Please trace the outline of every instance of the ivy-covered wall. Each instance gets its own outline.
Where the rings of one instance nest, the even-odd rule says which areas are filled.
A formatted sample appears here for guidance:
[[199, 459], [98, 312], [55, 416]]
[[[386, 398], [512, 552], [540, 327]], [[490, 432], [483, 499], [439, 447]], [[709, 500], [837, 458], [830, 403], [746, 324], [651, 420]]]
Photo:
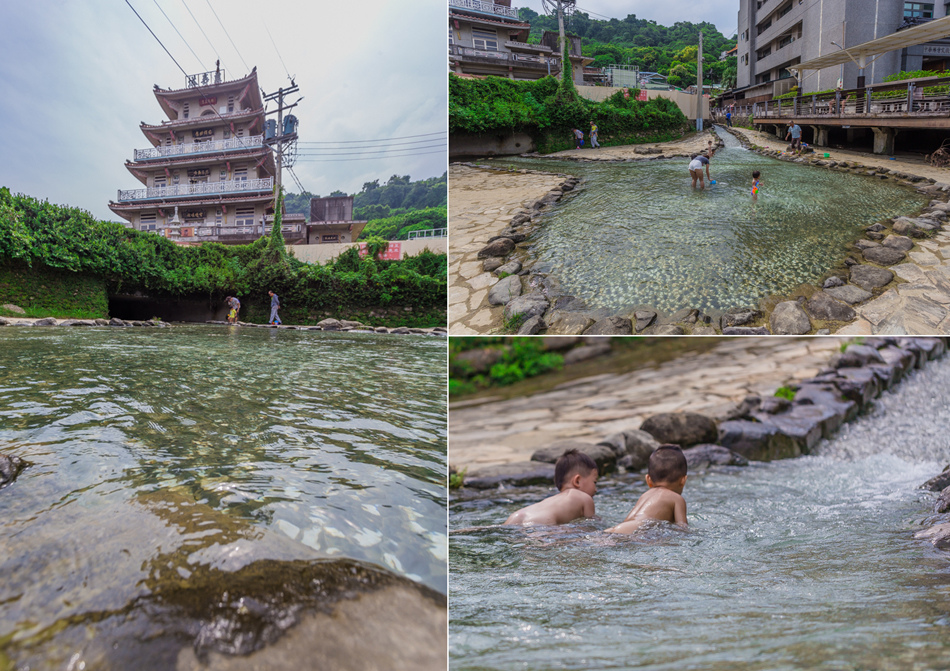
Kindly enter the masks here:
[[9, 261], [0, 262], [0, 306], [7, 304], [15, 305], [25, 310], [25, 315], [0, 307], [0, 316], [59, 317], [90, 319], [108, 317], [108, 295], [106, 282], [102, 279], [76, 273], [52, 269], [38, 264], [31, 268], [25, 262]]

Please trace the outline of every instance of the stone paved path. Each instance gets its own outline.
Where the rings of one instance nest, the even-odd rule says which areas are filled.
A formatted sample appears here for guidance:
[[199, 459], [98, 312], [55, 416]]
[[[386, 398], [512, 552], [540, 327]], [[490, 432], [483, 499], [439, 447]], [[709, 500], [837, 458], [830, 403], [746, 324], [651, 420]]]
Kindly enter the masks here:
[[457, 468], [528, 461], [536, 448], [559, 440], [582, 437], [595, 442], [615, 432], [638, 428], [645, 418], [653, 414], [686, 410], [717, 416], [729, 410], [749, 393], [770, 394], [785, 382], [815, 376], [846, 339], [833, 337], [815, 338], [764, 337], [760, 338], [733, 338], [704, 353], [687, 354], [656, 367], [642, 368], [622, 374], [608, 373], [572, 381], [547, 392], [474, 406], [449, 408], [449, 463]]
[[501, 328], [503, 306], [492, 307], [487, 303], [488, 289], [500, 280], [493, 273], [484, 271], [477, 254], [487, 243], [489, 239], [504, 229], [513, 216], [557, 186], [564, 180], [564, 176], [529, 173], [504, 173], [454, 164], [449, 169], [450, 198], [449, 213], [450, 236], [449, 241], [449, 334], [454, 335], [474, 335], [491, 333]]

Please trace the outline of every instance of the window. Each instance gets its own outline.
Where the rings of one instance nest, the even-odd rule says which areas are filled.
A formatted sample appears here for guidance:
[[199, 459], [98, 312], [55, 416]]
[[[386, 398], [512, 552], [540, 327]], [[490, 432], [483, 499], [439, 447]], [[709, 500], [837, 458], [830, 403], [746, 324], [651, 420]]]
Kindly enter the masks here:
[[248, 171], [246, 167], [242, 168], [236, 168], [234, 172], [234, 181], [247, 181], [248, 177]]
[[152, 212], [153, 213], [142, 213], [140, 216], [140, 230], [156, 230], [156, 213]]
[[231, 114], [234, 110], [234, 96], [230, 95], [228, 98], [227, 112]]
[[230, 139], [231, 135], [231, 132], [229, 128], [225, 128], [223, 132], [223, 137], [225, 140]]
[[221, 169], [219, 173], [219, 181], [225, 181], [227, 177], [227, 172], [225, 169]]
[[448, 31], [448, 42], [450, 46], [454, 44], [454, 32], [451, 26], [449, 26]]
[[176, 185], [179, 183], [179, 175], [180, 175], [179, 171], [174, 171], [172, 174], [172, 183]]
[[781, 18], [788, 14], [792, 9], [793, 5], [790, 3], [778, 11], [778, 18]]
[[184, 119], [188, 119], [189, 117], [189, 103], [184, 103], [182, 107], [182, 118]]
[[253, 226], [254, 222], [254, 207], [237, 207], [235, 214], [235, 226]]
[[780, 39], [778, 47], [780, 49], [795, 41], [795, 37], [792, 35], [788, 35]]
[[153, 186], [156, 187], [164, 187], [167, 185], [166, 176], [164, 175], [157, 175], [154, 177]]
[[932, 3], [909, 2], [905, 2], [903, 15], [905, 19], [908, 18], [917, 18], [932, 19], [934, 4]]
[[498, 43], [496, 31], [489, 31], [472, 28], [473, 38], [473, 44], [476, 49], [479, 49], [493, 51], [498, 51]]

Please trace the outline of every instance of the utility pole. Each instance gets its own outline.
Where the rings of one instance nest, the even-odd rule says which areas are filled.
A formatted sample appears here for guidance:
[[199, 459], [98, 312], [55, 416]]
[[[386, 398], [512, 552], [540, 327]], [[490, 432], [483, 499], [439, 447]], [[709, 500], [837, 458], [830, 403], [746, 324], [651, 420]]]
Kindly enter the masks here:
[[697, 131], [703, 131], [703, 34], [700, 30], [698, 44], [697, 67], [697, 88], [698, 92], [697, 105], [697, 118], [696, 125]]
[[297, 106], [301, 99], [290, 105], [284, 105], [284, 97], [300, 90], [291, 78], [291, 86], [286, 88], [281, 87], [277, 92], [265, 95], [264, 101], [277, 101], [277, 109], [266, 114], [277, 114], [277, 128], [274, 138], [266, 139], [264, 143], [276, 148], [276, 178], [277, 194], [280, 190], [284, 148], [285, 144], [297, 141], [296, 127], [290, 132], [285, 134], [283, 124], [285, 111]]
[[[563, 8], [561, 0], [557, 0], [557, 9], [559, 32], [559, 53], [563, 59], [564, 56], [565, 48], [565, 33], [563, 13]], [[562, 62], [561, 75], [562, 80], [566, 69], [570, 68], [570, 61], [563, 63]], [[573, 75], [572, 68], [571, 69], [571, 76]]]

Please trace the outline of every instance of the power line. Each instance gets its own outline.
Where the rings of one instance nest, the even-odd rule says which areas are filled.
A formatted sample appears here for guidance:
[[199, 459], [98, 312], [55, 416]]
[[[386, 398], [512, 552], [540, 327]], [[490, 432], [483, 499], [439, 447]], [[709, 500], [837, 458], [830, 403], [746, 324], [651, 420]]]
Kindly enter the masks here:
[[448, 146], [444, 143], [438, 143], [409, 149], [377, 150], [336, 153], [326, 153], [298, 152], [298, 156], [302, 155], [311, 156], [348, 156], [355, 155], [378, 154], [385, 154], [391, 151], [395, 152], [412, 151], [428, 149], [433, 149]]
[[232, 45], [232, 46], [244, 65], [246, 70], [250, 70], [247, 64], [244, 60], [223, 24], [213, 8], [210, 2], [210, 0], [206, 0], [209, 7], [228, 38]]
[[355, 150], [364, 149], [389, 149], [394, 147], [414, 145], [425, 144], [438, 141], [444, 142], [445, 138], [429, 138], [429, 139], [406, 142], [399, 142], [386, 145], [371, 145], [349, 146], [307, 146], [302, 149], [316, 151], [342, 149], [351, 149]]
[[334, 142], [330, 141], [323, 141], [317, 142], [313, 141], [307, 142], [303, 142], [300, 144], [351, 144], [358, 143], [381, 142], [386, 142], [392, 140], [396, 140], [426, 137], [438, 135], [446, 135], [445, 131], [439, 131], [441, 132], [422, 134], [418, 135], [387, 138], [368, 140], [346, 141], [338, 141]]
[[214, 53], [219, 62], [221, 60], [220, 56], [214, 46], [210, 39], [204, 31], [201, 25], [194, 16], [187, 4], [185, 0], [181, 0], [182, 3], [206, 40]]
[[129, 0], [125, 0], [128, 5], [143, 24], [158, 42], [176, 65], [187, 77], [187, 74], [178, 62], [144, 20], [138, 13], [130, 3]]
[[285, 70], [285, 72], [290, 80], [293, 81], [289, 73], [289, 70], [285, 64], [283, 60], [275, 42], [269, 31], [266, 21], [264, 21], [264, 26], [266, 31], [277, 54], [279, 59]]
[[353, 161], [358, 161], [373, 160], [378, 161], [393, 158], [404, 158], [432, 154], [440, 154], [445, 155], [445, 150], [437, 150], [439, 151], [422, 152], [400, 156], [374, 157], [352, 158], [323, 159], [315, 158], [297, 158], [300, 160], [311, 162], [330, 162]]
[[203, 70], [207, 70], [206, 67], [187, 41], [158, 3], [158, 0], [152, 0], [156, 5], [185, 44], [194, 56], [201, 66]]

